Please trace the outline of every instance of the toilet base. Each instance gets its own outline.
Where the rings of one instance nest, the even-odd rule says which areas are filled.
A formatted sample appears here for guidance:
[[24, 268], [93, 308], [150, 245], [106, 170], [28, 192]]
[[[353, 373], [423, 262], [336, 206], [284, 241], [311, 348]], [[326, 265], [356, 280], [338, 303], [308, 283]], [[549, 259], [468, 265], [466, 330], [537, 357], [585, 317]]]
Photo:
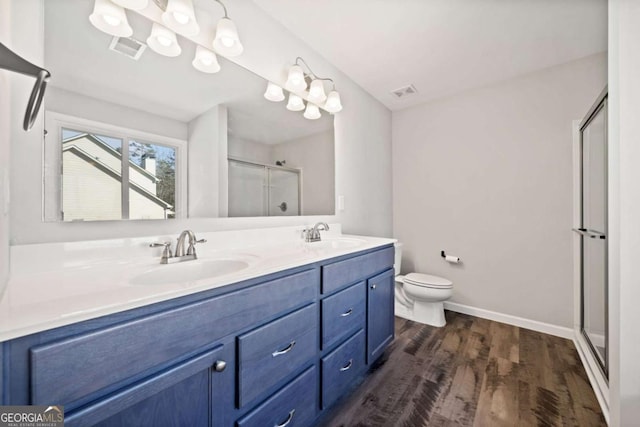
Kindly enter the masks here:
[[395, 307], [395, 316], [416, 322], [436, 327], [442, 327], [446, 325], [446, 321], [443, 302], [422, 302], [417, 304], [414, 302], [410, 308], [396, 302]]

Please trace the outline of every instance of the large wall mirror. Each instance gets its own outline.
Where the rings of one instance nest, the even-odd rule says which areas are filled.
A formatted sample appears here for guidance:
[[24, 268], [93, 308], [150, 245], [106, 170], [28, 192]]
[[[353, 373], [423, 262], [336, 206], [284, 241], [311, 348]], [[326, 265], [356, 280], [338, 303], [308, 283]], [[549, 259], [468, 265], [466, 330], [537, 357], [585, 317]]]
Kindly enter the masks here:
[[[284, 102], [272, 103], [263, 97], [267, 82], [256, 74], [220, 57], [221, 70], [214, 74], [201, 73], [191, 65], [196, 45], [177, 36], [183, 52], [175, 59], [159, 55], [148, 48], [140, 52], [136, 43], [128, 39], [116, 39], [94, 28], [88, 20], [94, 1], [45, 0], [44, 5], [45, 66], [53, 75], [45, 100], [44, 187], [44, 220], [49, 221], [81, 221], [202, 217], [303, 215], [329, 215], [334, 213], [334, 117], [325, 112], [318, 120], [307, 120], [298, 112], [287, 111]], [[144, 44], [151, 30], [151, 21], [133, 12], [126, 14], [134, 33], [132, 38]], [[213, 1], [194, 1], [201, 17], [209, 15], [213, 23], [221, 15]]]

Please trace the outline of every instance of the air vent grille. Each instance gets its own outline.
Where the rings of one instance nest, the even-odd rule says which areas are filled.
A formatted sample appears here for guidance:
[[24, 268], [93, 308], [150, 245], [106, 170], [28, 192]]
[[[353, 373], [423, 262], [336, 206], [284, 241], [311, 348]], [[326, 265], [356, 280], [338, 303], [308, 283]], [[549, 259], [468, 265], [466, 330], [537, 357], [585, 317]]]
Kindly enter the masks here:
[[138, 60], [147, 47], [147, 45], [133, 38], [113, 37], [112, 41], [109, 47], [109, 49], [122, 54], [134, 60]]
[[390, 92], [398, 99], [403, 99], [411, 95], [413, 95], [417, 93], [417, 91], [415, 87], [411, 84], [394, 90]]

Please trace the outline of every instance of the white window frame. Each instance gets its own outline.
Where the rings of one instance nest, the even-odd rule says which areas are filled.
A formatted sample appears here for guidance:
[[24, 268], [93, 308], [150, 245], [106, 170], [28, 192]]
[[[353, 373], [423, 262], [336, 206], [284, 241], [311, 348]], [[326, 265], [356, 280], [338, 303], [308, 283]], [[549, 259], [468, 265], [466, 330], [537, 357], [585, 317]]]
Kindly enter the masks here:
[[[187, 141], [179, 139], [86, 119], [51, 111], [45, 111], [45, 130], [43, 154], [44, 175], [43, 180], [43, 221], [62, 221], [62, 129], [65, 128], [108, 136], [122, 139], [123, 143], [122, 152], [122, 173], [123, 189], [128, 186], [128, 178], [129, 170], [128, 166], [129, 152], [129, 141], [133, 140], [137, 142], [155, 144], [171, 147], [176, 149], [175, 219], [187, 218]], [[128, 220], [128, 206], [122, 206], [123, 220]]]

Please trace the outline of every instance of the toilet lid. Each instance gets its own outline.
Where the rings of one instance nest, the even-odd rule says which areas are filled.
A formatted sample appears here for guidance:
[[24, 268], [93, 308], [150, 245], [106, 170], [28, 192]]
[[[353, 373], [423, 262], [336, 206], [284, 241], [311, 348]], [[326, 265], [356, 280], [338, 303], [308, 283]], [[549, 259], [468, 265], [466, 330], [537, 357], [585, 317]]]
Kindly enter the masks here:
[[453, 284], [452, 282], [444, 278], [437, 276], [419, 273], [410, 273], [404, 277], [404, 282], [412, 284], [417, 286], [421, 286], [433, 288], [452, 288]]

